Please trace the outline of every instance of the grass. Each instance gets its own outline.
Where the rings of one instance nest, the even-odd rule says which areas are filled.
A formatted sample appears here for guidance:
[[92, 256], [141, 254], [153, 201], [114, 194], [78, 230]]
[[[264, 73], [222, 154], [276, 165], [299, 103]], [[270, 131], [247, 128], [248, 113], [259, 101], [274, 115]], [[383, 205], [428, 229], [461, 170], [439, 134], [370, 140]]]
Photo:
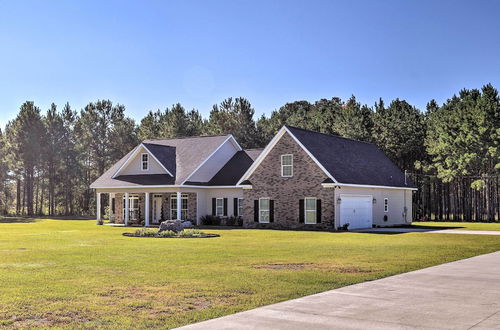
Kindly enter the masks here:
[[203, 230], [222, 235], [216, 238], [200, 239], [157, 239], [125, 237], [122, 232], [135, 232], [134, 228], [96, 226], [94, 221], [39, 220], [32, 222], [0, 222], [0, 327], [118, 328], [175, 327], [310, 294], [499, 250], [500, 236], [411, 233], [396, 235], [258, 230]]
[[[470, 230], [477, 230], [496, 231], [500, 231], [500, 223], [490, 223], [468, 222], [413, 222], [412, 226], [419, 227], [448, 227], [449, 229]], [[445, 229], [447, 228], [442, 228]]]

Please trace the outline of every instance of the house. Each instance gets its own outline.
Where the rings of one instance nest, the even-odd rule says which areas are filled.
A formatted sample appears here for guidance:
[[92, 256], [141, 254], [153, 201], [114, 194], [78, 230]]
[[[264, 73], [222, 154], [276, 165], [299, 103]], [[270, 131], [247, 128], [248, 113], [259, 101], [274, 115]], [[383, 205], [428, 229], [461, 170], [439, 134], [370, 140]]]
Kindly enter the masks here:
[[101, 193], [109, 194], [111, 213], [117, 223], [129, 224], [143, 221], [146, 226], [157, 224], [164, 219], [190, 220], [200, 225], [201, 216], [241, 217], [245, 228], [300, 228], [337, 229], [349, 223], [349, 229], [397, 225], [411, 223], [413, 183], [373, 144], [315, 132], [284, 125], [263, 150], [243, 150], [232, 135], [196, 137], [144, 141], [115, 164], [90, 186], [98, 191], [97, 217], [101, 217]]

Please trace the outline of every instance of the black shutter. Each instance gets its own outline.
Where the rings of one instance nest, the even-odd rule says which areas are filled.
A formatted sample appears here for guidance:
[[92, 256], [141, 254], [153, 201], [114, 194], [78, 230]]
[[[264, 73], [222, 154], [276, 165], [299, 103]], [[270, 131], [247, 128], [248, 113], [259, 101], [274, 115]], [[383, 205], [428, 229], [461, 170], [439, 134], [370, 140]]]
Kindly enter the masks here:
[[223, 215], [226, 216], [228, 215], [228, 200], [229, 199], [225, 198], [223, 200]]
[[233, 216], [235, 217], [237, 216], [241, 216], [238, 213], [238, 198], [233, 198]]
[[300, 199], [299, 202], [299, 221], [300, 223], [304, 223], [304, 199]]
[[269, 220], [271, 223], [274, 222], [274, 200], [270, 200], [270, 220]]
[[254, 200], [254, 222], [259, 222], [259, 200]]
[[216, 198], [212, 198], [212, 216], [215, 216], [216, 214]]
[[317, 217], [316, 222], [319, 223], [321, 223], [321, 215], [322, 217], [321, 208], [321, 200], [319, 199], [317, 199], [317, 203], [316, 207], [317, 213], [316, 211]]

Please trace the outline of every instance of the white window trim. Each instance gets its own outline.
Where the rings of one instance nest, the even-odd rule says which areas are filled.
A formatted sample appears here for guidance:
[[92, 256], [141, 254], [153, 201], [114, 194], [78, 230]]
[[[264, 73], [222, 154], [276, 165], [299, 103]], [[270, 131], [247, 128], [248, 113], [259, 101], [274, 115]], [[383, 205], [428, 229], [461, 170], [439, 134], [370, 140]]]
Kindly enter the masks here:
[[388, 205], [388, 198], [384, 198], [384, 212], [387, 213], [389, 208]]
[[[263, 198], [259, 198], [259, 223], [270, 223], [270, 204], [271, 200], [269, 197], [265, 197]], [[269, 204], [268, 202], [269, 208], [266, 210], [262, 210], [261, 204], [261, 200], [268, 200]], [[262, 211], [264, 211], [268, 212], [268, 221], [262, 221]]]
[[[237, 216], [243, 216], [243, 211], [242, 207], [243, 203], [243, 198], [238, 198], [237, 201], [238, 204], [237, 208], [237, 212], [238, 212]], [[240, 211], [241, 209], [241, 213]]]
[[[281, 176], [284, 177], [293, 177], [293, 163], [294, 165], [293, 158], [293, 154], [284, 154], [282, 155], [281, 156]], [[291, 158], [291, 164], [289, 165], [284, 165], [283, 162], [283, 158], [287, 156], [290, 156]], [[284, 175], [284, 167], [286, 166], [291, 168], [291, 174], [289, 175]]]
[[[220, 217], [224, 216], [224, 198], [216, 198], [216, 210], [215, 215]], [[219, 209], [218, 202], [219, 200], [223, 202], [222, 203], [220, 207], [221, 207], [221, 211], [219, 214], [218, 209]]]
[[[184, 211], [187, 218], [188, 210], [188, 202], [186, 202], [186, 208], [182, 208], [182, 200], [184, 200], [188, 201], [188, 195], [183, 193], [182, 195], [181, 193], [181, 217], [182, 215], [182, 211], [183, 213]], [[175, 207], [174, 209], [172, 206], [172, 200], [177, 200], [177, 194], [171, 194], [170, 197], [170, 216], [173, 220], [173, 212], [177, 212], [177, 208]]]
[[[304, 200], [304, 224], [317, 224], [317, 200], [319, 200], [315, 197], [305, 197]], [[315, 206], [314, 210], [310, 209], [309, 211], [307, 208], [307, 200], [314, 200], [315, 202]], [[308, 211], [310, 212], [314, 212], [314, 222], [307, 222], [307, 215]]]
[[[149, 154], [147, 153], [141, 153], [141, 156], [140, 161], [141, 159], [140, 165], [141, 171], [149, 171]], [[143, 160], [144, 155], [148, 156], [146, 161]], [[143, 163], [146, 162], [146, 169], [144, 169], [143, 165], [145, 164]]]

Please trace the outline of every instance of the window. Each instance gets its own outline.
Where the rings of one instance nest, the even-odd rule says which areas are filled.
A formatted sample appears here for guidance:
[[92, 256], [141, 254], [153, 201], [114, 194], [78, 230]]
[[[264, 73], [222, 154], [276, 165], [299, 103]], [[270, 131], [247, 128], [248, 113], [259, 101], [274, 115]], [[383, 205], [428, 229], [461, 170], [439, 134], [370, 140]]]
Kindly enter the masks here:
[[236, 215], [240, 216], [243, 216], [243, 200], [244, 199], [240, 198], [238, 200], [238, 210], [237, 208], [238, 214]]
[[259, 200], [259, 222], [262, 223], [269, 223], [270, 221], [270, 199], [268, 198], [263, 198]]
[[[187, 219], [188, 205], [188, 195], [186, 194], [181, 194], [181, 217], [182, 221]], [[177, 194], [171, 194], [170, 199], [170, 211], [171, 219], [173, 220], [177, 219]]]
[[[139, 196], [137, 195], [129, 195], [129, 199], [128, 203], [129, 207], [129, 220], [137, 220], [139, 217]], [[125, 219], [125, 213], [126, 203], [125, 194], [123, 197], [123, 208], [122, 213], [123, 211], [123, 216]]]
[[224, 216], [224, 199], [222, 198], [216, 198], [216, 216]]
[[308, 224], [315, 224], [317, 221], [317, 199], [315, 198], [308, 198], [306, 197], [304, 201], [305, 205], [304, 209], [305, 211], [305, 223]]
[[147, 171], [149, 168], [149, 155], [147, 153], [143, 153], [141, 156], [141, 170], [143, 171]]
[[292, 177], [293, 175], [293, 155], [289, 154], [290, 155], [281, 155], [281, 176], [284, 177]]
[[384, 212], [388, 212], [388, 198], [384, 198]]

